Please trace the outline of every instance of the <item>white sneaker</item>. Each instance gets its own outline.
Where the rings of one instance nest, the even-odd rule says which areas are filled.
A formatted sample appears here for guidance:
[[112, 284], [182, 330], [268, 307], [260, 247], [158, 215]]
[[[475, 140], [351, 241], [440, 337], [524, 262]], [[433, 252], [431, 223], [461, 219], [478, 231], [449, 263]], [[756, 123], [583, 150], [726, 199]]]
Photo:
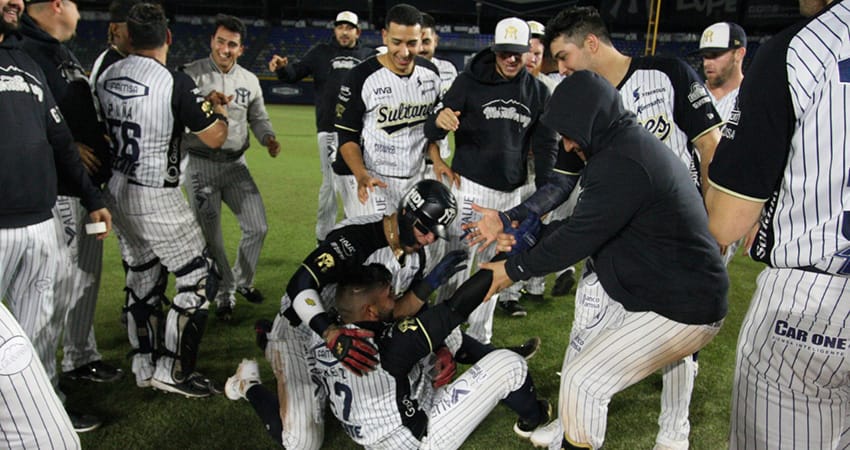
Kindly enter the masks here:
[[559, 418], [554, 418], [556, 419], [545, 426], [537, 428], [531, 434], [529, 439], [534, 446], [540, 448], [549, 448], [551, 443], [557, 440], [559, 446], [564, 433]]
[[252, 386], [261, 383], [257, 361], [253, 360], [243, 359], [236, 370], [235, 374], [227, 379], [224, 390], [228, 399], [233, 400], [246, 399], [245, 395], [248, 389]]

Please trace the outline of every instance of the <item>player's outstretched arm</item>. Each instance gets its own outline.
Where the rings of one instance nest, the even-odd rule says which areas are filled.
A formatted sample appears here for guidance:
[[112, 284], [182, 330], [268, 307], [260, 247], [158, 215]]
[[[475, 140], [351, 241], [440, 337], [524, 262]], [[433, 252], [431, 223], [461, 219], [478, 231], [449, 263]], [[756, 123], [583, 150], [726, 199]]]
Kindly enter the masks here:
[[481, 244], [478, 249], [478, 253], [482, 252], [494, 242], [497, 240], [499, 234], [512, 227], [518, 226], [518, 222], [514, 223], [506, 214], [497, 210], [473, 204], [472, 209], [483, 216], [479, 221], [463, 224], [460, 226], [465, 232], [465, 238], [470, 246]]

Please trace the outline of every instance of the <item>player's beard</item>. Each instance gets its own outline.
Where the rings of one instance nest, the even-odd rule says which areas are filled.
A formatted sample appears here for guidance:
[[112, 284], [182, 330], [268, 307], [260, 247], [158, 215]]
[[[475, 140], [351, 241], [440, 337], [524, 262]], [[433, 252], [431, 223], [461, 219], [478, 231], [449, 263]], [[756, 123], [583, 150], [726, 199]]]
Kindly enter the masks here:
[[[20, 25], [21, 13], [19, 8], [8, 5], [2, 9], [2, 18], [0, 18], [0, 35], [5, 35], [18, 30]], [[14, 22], [7, 22], [5, 16], [8, 12], [14, 12], [17, 16], [17, 20]]]

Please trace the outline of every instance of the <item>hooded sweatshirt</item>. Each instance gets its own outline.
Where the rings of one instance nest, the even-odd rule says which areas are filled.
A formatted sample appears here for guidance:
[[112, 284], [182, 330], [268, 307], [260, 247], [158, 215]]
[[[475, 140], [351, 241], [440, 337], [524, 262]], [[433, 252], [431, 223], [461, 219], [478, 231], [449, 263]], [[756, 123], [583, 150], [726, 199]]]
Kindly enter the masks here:
[[443, 99], [442, 107], [426, 121], [425, 128], [426, 137], [433, 142], [445, 137], [448, 132], [437, 127], [435, 122], [438, 112], [445, 107], [461, 113], [459, 117], [460, 125], [455, 134], [455, 152], [451, 168], [464, 177], [489, 188], [509, 192], [523, 185], [526, 180], [528, 150], [533, 149], [535, 161], [535, 182], [539, 186], [545, 182], [554, 164], [557, 151], [557, 140], [553, 131], [540, 123], [540, 116], [549, 97], [549, 89], [523, 68], [514, 78], [508, 80], [497, 73], [495, 53], [489, 48], [477, 53], [464, 70], [455, 80]]
[[631, 312], [651, 311], [677, 322], [688, 324], [709, 324], [726, 317], [728, 278], [717, 244], [709, 232], [707, 216], [702, 199], [687, 170], [665, 145], [637, 123], [634, 115], [623, 108], [618, 92], [599, 75], [585, 71], [577, 72], [563, 81], [555, 91], [542, 120], [561, 135], [575, 141], [583, 152], [587, 161], [581, 180], [583, 190], [571, 219], [551, 224], [537, 245], [527, 252], [509, 257], [505, 269], [513, 281], [555, 272], [588, 257], [589, 267], [594, 270], [607, 293]]
[[54, 100], [44, 75], [36, 62], [20, 49], [21, 37], [15, 33], [8, 33], [0, 44], [0, 117], [4, 118], [6, 138], [0, 141], [0, 228], [17, 228], [31, 225], [53, 218], [51, 210], [56, 201], [57, 187], [57, 172], [68, 180], [76, 195], [80, 195], [83, 205], [90, 211], [103, 208], [104, 204], [97, 190], [88, 179], [69, 130]]

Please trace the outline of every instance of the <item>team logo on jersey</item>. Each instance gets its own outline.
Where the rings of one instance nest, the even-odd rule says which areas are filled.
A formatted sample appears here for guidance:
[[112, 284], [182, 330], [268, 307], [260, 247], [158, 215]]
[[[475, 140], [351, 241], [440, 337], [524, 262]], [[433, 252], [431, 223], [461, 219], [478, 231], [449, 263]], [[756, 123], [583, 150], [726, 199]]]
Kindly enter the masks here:
[[0, 376], [9, 376], [21, 372], [29, 366], [33, 358], [33, 354], [32, 347], [23, 336], [14, 336], [0, 344]]
[[693, 108], [697, 109], [706, 104], [712, 102], [705, 87], [701, 83], [695, 82], [691, 84], [689, 93], [687, 97]]
[[417, 77], [417, 84], [420, 90], [420, 95], [425, 95], [431, 92], [436, 92], [436, 85], [435, 80], [431, 79], [422, 80], [422, 77]]
[[378, 96], [382, 96], [391, 95], [392, 93], [392, 88], [389, 86], [385, 86], [383, 87], [378, 87], [373, 89], [373, 91], [374, 95]]
[[211, 102], [207, 100], [204, 100], [201, 104], [201, 110], [205, 115], [206, 118], [209, 118], [213, 113], [213, 106]]
[[662, 114], [654, 118], [650, 118], [643, 122], [643, 126], [650, 132], [656, 136], [659, 140], [664, 141], [668, 138], [672, 129], [672, 124], [666, 116]]
[[390, 135], [402, 129], [415, 126], [423, 123], [431, 111], [431, 103], [412, 104], [402, 103], [395, 107], [384, 105], [380, 106], [377, 111], [377, 127]]
[[104, 89], [113, 95], [124, 100], [140, 97], [147, 96], [150, 90], [149, 87], [128, 77], [119, 77], [117, 78], [107, 79], [104, 83]]
[[509, 100], [497, 99], [484, 104], [482, 111], [486, 120], [510, 120], [519, 123], [523, 128], [527, 128], [531, 121], [530, 111], [528, 107], [518, 101], [511, 99]]
[[409, 331], [417, 331], [421, 325], [418, 319], [413, 318], [409, 318], [402, 321], [398, 323], [397, 327], [401, 333], [405, 333]]
[[240, 87], [240, 88], [235, 89], [234, 97], [234, 101], [238, 104], [242, 105], [247, 106], [250, 101], [251, 93], [248, 89]]
[[323, 274], [329, 270], [334, 267], [335, 263], [333, 256], [327, 253], [323, 253], [315, 259], [316, 264]]
[[322, 343], [323, 344], [318, 344], [312, 348], [312, 352], [315, 357], [317, 363], [323, 366], [327, 367], [331, 367], [337, 364], [339, 362], [328, 347]]

